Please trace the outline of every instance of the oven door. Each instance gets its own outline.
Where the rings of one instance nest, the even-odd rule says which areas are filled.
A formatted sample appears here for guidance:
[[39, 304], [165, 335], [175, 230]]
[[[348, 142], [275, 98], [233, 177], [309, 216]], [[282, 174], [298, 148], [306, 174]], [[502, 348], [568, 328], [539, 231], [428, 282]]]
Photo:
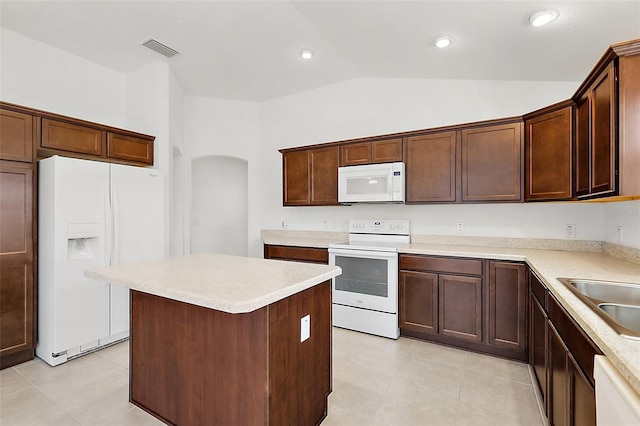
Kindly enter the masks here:
[[335, 249], [329, 248], [329, 264], [342, 267], [342, 274], [332, 280], [332, 291], [333, 303], [395, 314], [397, 310], [398, 288], [398, 257], [396, 252], [381, 252], [345, 249]]

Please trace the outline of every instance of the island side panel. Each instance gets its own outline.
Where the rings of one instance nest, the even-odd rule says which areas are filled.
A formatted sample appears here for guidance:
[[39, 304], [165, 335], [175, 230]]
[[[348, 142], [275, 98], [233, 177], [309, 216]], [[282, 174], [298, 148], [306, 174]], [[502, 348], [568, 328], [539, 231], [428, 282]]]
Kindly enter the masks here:
[[267, 402], [265, 391], [267, 384], [267, 307], [245, 314], [230, 314], [136, 291], [131, 291], [130, 378], [130, 400], [135, 404], [169, 424], [190, 425], [215, 424], [225, 425], [240, 424], [253, 425], [264, 424], [267, 416]]
[[[331, 282], [327, 281], [269, 306], [268, 314], [269, 330], [269, 425], [290, 425], [311, 426], [319, 424], [325, 417], [327, 412], [327, 398], [331, 390], [332, 371], [331, 354], [332, 325], [331, 316]], [[310, 338], [301, 343], [301, 318], [310, 314]]]

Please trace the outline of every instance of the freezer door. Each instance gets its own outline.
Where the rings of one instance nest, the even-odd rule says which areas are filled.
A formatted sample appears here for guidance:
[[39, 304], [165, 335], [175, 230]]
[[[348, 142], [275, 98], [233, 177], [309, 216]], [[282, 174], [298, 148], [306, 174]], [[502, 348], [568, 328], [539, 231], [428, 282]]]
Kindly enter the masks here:
[[[162, 175], [157, 169], [144, 168], [111, 164], [111, 194], [113, 213], [114, 243], [111, 255], [112, 264], [120, 264], [160, 259], [164, 257], [164, 184]], [[111, 335], [128, 332], [129, 328], [129, 289], [112, 284], [111, 289]]]
[[39, 339], [49, 356], [83, 345], [94, 344], [97, 340], [109, 335], [109, 286], [105, 283], [84, 277], [84, 270], [105, 265], [106, 224], [105, 220], [108, 204], [109, 166], [104, 163], [60, 157], [55, 156], [41, 161], [39, 171], [40, 192], [39, 219], [39, 255], [41, 260], [39, 268], [39, 318], [40, 332]]

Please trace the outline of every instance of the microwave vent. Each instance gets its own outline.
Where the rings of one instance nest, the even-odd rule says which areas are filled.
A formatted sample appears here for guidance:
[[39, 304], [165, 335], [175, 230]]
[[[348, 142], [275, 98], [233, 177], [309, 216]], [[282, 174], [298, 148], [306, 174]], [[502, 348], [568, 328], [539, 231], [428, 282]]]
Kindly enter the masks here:
[[172, 57], [179, 53], [179, 52], [153, 39], [150, 39], [142, 44], [144, 46], [158, 53], [159, 53], [168, 58]]

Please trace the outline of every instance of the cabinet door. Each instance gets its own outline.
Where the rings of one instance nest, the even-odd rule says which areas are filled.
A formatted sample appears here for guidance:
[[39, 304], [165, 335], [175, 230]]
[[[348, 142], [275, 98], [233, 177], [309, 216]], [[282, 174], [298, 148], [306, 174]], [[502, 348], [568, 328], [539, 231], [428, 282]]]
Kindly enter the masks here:
[[514, 350], [524, 354], [526, 350], [527, 335], [526, 331], [527, 299], [526, 270], [525, 265], [512, 263], [490, 261], [489, 280], [488, 303], [489, 318], [488, 343], [494, 346]]
[[[0, 201], [0, 367], [10, 366], [4, 361], [5, 356], [28, 350], [34, 351], [34, 256], [33, 233], [33, 181], [34, 169], [32, 164], [0, 161], [0, 186], [2, 194]], [[31, 355], [28, 359], [33, 358], [33, 351]]]
[[548, 416], [547, 401], [548, 403], [547, 392], [547, 343], [548, 339], [547, 332], [547, 316], [544, 310], [533, 293], [530, 294], [530, 335], [529, 362], [533, 369], [541, 396], [545, 407], [545, 412]]
[[478, 277], [471, 277], [440, 274], [439, 279], [439, 331], [441, 335], [455, 337], [462, 340], [478, 342], [482, 341], [482, 279]]
[[462, 190], [462, 202], [497, 201], [520, 201], [522, 193], [521, 189], [522, 183], [522, 127], [521, 123], [508, 124], [482, 127], [462, 130], [461, 137], [462, 164], [461, 168]]
[[310, 172], [310, 205], [338, 205], [338, 169], [339, 151], [338, 147], [329, 147], [331, 148], [315, 149], [309, 150]]
[[154, 158], [153, 147], [153, 141], [151, 141], [134, 137], [121, 135], [115, 133], [107, 132], [107, 157], [132, 162], [153, 165]]
[[399, 278], [399, 327], [403, 329], [426, 333], [438, 334], [438, 275], [431, 273], [401, 271]]
[[296, 151], [283, 153], [283, 205], [308, 205], [310, 200], [309, 181], [309, 150]]
[[590, 192], [590, 143], [591, 135], [590, 119], [591, 101], [589, 96], [585, 95], [576, 103], [575, 116], [575, 176], [576, 196], [588, 195]]
[[613, 61], [596, 81], [592, 87], [591, 136], [591, 194], [613, 192], [615, 188], [615, 151], [616, 145], [615, 131], [617, 124], [615, 120], [615, 82]]
[[553, 325], [549, 321], [548, 326], [548, 337], [549, 383], [548, 417], [549, 421], [552, 426], [566, 426], [569, 422], [568, 408], [569, 394], [569, 380], [567, 348]]
[[379, 163], [398, 162], [403, 161], [403, 147], [402, 138], [396, 138], [387, 140], [375, 141], [371, 143], [371, 164]]
[[566, 200], [572, 198], [572, 109], [570, 105], [566, 107], [525, 121], [526, 134], [525, 139], [525, 200]]
[[571, 355], [569, 355], [568, 365], [569, 371], [569, 388], [570, 392], [569, 405], [569, 424], [572, 426], [596, 426], [596, 413], [595, 390], [581, 370]]
[[371, 160], [371, 142], [365, 142], [363, 143], [356, 143], [344, 145], [340, 147], [341, 152], [340, 153], [341, 158], [340, 161], [340, 165], [342, 166], [363, 165], [370, 164]]
[[456, 202], [456, 156], [457, 132], [451, 131], [407, 138], [406, 179], [406, 202]]
[[0, 160], [8, 160], [26, 162], [33, 162], [33, 130], [34, 118], [30, 115], [3, 109], [0, 109]]
[[104, 134], [106, 133], [100, 130], [87, 127], [49, 119], [42, 119], [42, 135], [40, 143], [40, 147], [46, 149], [60, 150], [99, 156], [103, 154]]

